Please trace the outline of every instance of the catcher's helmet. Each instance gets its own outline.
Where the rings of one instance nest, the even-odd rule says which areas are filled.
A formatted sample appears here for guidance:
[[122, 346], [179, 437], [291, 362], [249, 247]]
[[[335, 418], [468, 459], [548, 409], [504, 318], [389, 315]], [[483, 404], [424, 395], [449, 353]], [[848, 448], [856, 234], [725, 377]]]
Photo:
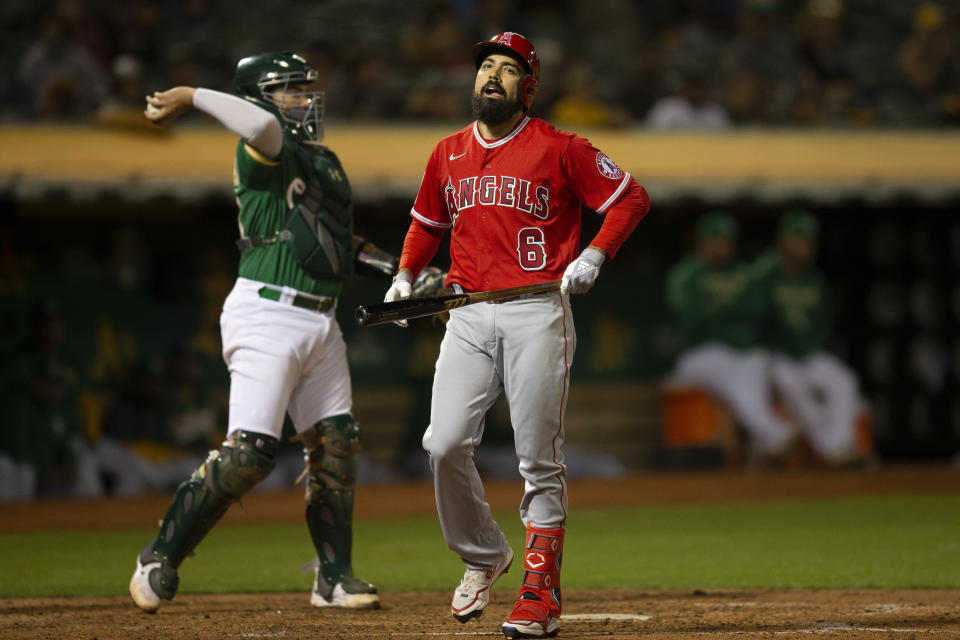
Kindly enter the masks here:
[[[323, 137], [324, 94], [318, 90], [290, 92], [286, 90], [289, 84], [313, 83], [317, 77], [317, 72], [311, 68], [303, 57], [290, 52], [273, 52], [259, 54], [243, 58], [238, 63], [233, 82], [234, 92], [268, 110], [279, 118], [285, 130], [301, 142], [319, 143]], [[282, 109], [271, 93], [278, 87], [283, 88], [286, 95], [308, 98], [303, 107]]]
[[520, 98], [525, 109], [529, 107], [540, 80], [540, 62], [539, 57], [532, 43], [523, 36], [514, 32], [504, 32], [495, 35], [487, 41], [476, 43], [472, 49], [476, 68], [479, 69], [483, 61], [487, 56], [497, 53], [510, 56], [521, 62], [527, 73], [520, 85]]

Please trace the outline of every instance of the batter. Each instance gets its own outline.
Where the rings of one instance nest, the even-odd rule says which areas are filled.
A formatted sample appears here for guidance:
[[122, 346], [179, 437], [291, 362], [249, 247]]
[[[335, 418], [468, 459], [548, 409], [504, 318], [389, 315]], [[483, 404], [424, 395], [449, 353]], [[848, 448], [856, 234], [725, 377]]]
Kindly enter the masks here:
[[[451, 266], [446, 284], [456, 290], [483, 291], [563, 279], [560, 291], [499, 303], [485, 303], [452, 310], [436, 366], [430, 424], [422, 440], [433, 470], [439, 519], [447, 545], [461, 557], [467, 569], [452, 598], [452, 613], [461, 623], [480, 615], [489, 601], [490, 586], [510, 567], [514, 554], [484, 500], [483, 487], [472, 455], [482, 436], [484, 415], [502, 391], [506, 393], [525, 490], [519, 510], [527, 530], [521, 586], [513, 611], [500, 628], [509, 637], [556, 635], [561, 611], [560, 573], [568, 494], [562, 448], [570, 366], [577, 345], [569, 295], [589, 291], [602, 264], [613, 256], [650, 207], [644, 188], [586, 140], [526, 115], [540, 82], [540, 61], [532, 44], [520, 34], [506, 32], [473, 46], [477, 72], [473, 101], [477, 121], [441, 141], [431, 154], [413, 209], [398, 272], [385, 300], [409, 298], [413, 279], [435, 254], [444, 233], [449, 229]], [[606, 217], [600, 231], [580, 253], [581, 203]]]

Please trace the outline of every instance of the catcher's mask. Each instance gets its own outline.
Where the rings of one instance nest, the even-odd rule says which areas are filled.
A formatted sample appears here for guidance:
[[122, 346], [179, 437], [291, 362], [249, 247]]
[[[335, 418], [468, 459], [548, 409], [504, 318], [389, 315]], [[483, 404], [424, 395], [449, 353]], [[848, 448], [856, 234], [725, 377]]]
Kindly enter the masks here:
[[[254, 55], [241, 59], [238, 64], [234, 79], [234, 89], [237, 94], [266, 109], [279, 118], [285, 130], [299, 141], [310, 144], [319, 144], [323, 138], [324, 92], [314, 89], [290, 91], [291, 85], [310, 85], [316, 81], [318, 73], [309, 66], [304, 58], [291, 52], [274, 52]], [[286, 98], [294, 98], [295, 106], [288, 106], [283, 97], [276, 98], [278, 88]]]

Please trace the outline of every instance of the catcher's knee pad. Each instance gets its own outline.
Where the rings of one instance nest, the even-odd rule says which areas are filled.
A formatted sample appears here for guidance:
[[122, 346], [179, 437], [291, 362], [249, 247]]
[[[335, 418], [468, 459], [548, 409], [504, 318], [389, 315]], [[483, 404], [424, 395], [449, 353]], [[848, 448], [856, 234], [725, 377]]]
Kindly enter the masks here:
[[234, 431], [227, 437], [227, 442], [219, 451], [211, 453], [211, 455], [198, 471], [207, 486], [216, 493], [232, 501], [236, 500], [262, 480], [273, 470], [278, 443], [277, 439], [264, 434], [242, 431]]
[[326, 597], [336, 584], [351, 576], [352, 516], [357, 470], [357, 456], [361, 448], [357, 423], [347, 414], [324, 419], [297, 437], [304, 445], [306, 467], [304, 472], [305, 484], [306, 519], [318, 558], [318, 572], [315, 590]]
[[352, 490], [356, 484], [357, 466], [357, 455], [361, 449], [358, 424], [348, 415], [339, 415], [323, 419], [313, 427], [296, 436], [304, 445], [306, 468], [304, 472], [306, 493], [305, 498], [309, 505], [317, 494], [325, 490]]
[[144, 560], [152, 557], [174, 568], [178, 567], [235, 501], [269, 474], [274, 466], [278, 441], [273, 437], [252, 432], [236, 431], [229, 435], [226, 443], [218, 450], [212, 451], [204, 463], [185, 481], [179, 485], [161, 525], [158, 536], [140, 556]]

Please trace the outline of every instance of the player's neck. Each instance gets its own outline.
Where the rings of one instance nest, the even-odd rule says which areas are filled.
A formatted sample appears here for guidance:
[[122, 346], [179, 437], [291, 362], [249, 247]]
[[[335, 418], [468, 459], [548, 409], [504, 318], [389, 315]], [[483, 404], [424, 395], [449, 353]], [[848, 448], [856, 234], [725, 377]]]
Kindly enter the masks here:
[[509, 134], [517, 125], [521, 121], [525, 115], [523, 111], [519, 111], [509, 119], [500, 124], [493, 126], [484, 123], [480, 121], [477, 122], [479, 134], [486, 140], [491, 141], [502, 138]]

